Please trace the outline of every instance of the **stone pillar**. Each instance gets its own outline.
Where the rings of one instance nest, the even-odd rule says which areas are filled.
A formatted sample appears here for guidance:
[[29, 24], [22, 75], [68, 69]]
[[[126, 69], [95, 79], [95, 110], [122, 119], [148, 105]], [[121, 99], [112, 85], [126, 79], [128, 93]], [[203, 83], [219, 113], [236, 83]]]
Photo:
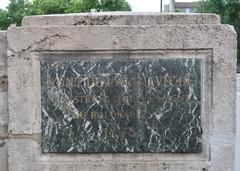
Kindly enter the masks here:
[[[236, 124], [236, 56], [237, 50], [236, 32], [232, 26], [221, 24], [219, 16], [212, 14], [171, 14], [149, 13], [101, 13], [35, 16], [25, 17], [21, 27], [10, 27], [7, 32], [8, 52], [8, 107], [9, 111], [8, 132], [8, 166], [9, 171], [46, 170], [60, 171], [71, 170], [75, 171], [80, 170], [88, 171], [93, 170], [107, 171], [120, 170], [143, 171], [147, 170], [152, 171], [166, 170], [171, 171], [234, 171], [234, 160]], [[104, 118], [98, 119], [97, 113], [87, 113], [85, 119], [83, 113], [78, 112], [85, 106], [96, 109], [102, 108], [110, 113], [113, 119], [108, 120]], [[77, 104], [69, 96], [64, 104], [60, 99], [70, 92], [81, 97], [81, 104]], [[104, 135], [99, 128], [110, 126], [115, 127]], [[76, 79], [88, 81], [81, 90], [81, 84], [76, 83]], [[104, 103], [99, 94], [104, 91], [108, 98]], [[116, 109], [125, 111], [121, 113], [111, 112]], [[129, 115], [133, 115], [136, 119], [124, 118]], [[99, 83], [101, 79], [111, 81]], [[122, 98], [111, 98], [114, 94]], [[129, 84], [125, 84], [125, 80], [130, 80]], [[159, 81], [162, 75], [164, 82]], [[80, 93], [84, 94], [84, 101]], [[138, 143], [132, 145], [133, 140]]]

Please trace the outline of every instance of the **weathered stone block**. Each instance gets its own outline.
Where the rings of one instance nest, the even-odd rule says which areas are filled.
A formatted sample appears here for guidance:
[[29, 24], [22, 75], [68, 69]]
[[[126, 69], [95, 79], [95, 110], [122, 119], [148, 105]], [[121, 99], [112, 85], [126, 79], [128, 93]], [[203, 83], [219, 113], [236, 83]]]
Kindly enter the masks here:
[[188, 25], [189, 24], [220, 24], [220, 17], [214, 14], [200, 14], [194, 13], [190, 14], [182, 13], [167, 13], [159, 15], [159, 13], [141, 13], [131, 12], [133, 13], [125, 12], [102, 12], [100, 13], [86, 13], [74, 14], [52, 15], [32, 16], [23, 18], [22, 26], [52, 26], [61, 25], [59, 26], [66, 25], [76, 26], [89, 25], [145, 25], [178, 24]]
[[[194, 14], [190, 15], [182, 14], [147, 14], [114, 13], [110, 14], [81, 14], [27, 17], [23, 22], [24, 27], [11, 27], [8, 31], [8, 66], [9, 90], [8, 94], [9, 118], [9, 130], [12, 138], [8, 144], [9, 156], [9, 170], [45, 170], [147, 170], [207, 170], [218, 171], [233, 170], [234, 160], [236, 89], [236, 34], [233, 27], [221, 24], [218, 16], [210, 14]], [[45, 59], [55, 61], [57, 56], [65, 61], [70, 61], [69, 55], [75, 56], [74, 60], [79, 61], [76, 65], [86, 62], [86, 53], [91, 53], [95, 60], [116, 60], [121, 53], [131, 60], [147, 60], [153, 58], [159, 60], [191, 60], [201, 61], [201, 79], [195, 79], [199, 83], [193, 90], [197, 91], [196, 99], [201, 101], [196, 111], [189, 112], [197, 115], [190, 121], [186, 119], [186, 124], [193, 121], [192, 126], [196, 126], [195, 137], [201, 138], [202, 148], [198, 153], [109, 153], [88, 154], [42, 153], [42, 138], [53, 137], [53, 141], [48, 141], [43, 147], [45, 152], [52, 151], [47, 149], [56, 149], [53, 144], [49, 148], [49, 142], [59, 146], [57, 138], [67, 129], [59, 129], [63, 124], [55, 125], [50, 128], [50, 122], [55, 123], [57, 118], [63, 117], [62, 121], [68, 117], [69, 111], [58, 116], [59, 111], [54, 113], [52, 109], [48, 111], [48, 116], [42, 115], [41, 108], [50, 108], [45, 95], [51, 91], [51, 87], [46, 84], [48, 71], [54, 68], [52, 73], [62, 72], [65, 65], [57, 67], [52, 63], [44, 64]], [[148, 66], [145, 72], [136, 70], [130, 78], [141, 73], [146, 74], [152, 69]], [[135, 102], [141, 99], [136, 91], [137, 87], [132, 89]], [[72, 144], [76, 144], [80, 140], [68, 133]], [[170, 67], [169, 72], [174, 72], [179, 65], [175, 64]], [[74, 123], [67, 121], [65, 126], [73, 127]], [[142, 110], [151, 112], [158, 105], [154, 105], [148, 110]], [[52, 152], [65, 152], [69, 149], [54, 150]], [[120, 65], [116, 65], [115, 70], [124, 70]], [[194, 129], [182, 127], [181, 131]], [[199, 77], [199, 70], [194, 74]], [[127, 67], [128, 63], [121, 66]], [[143, 103], [140, 109], [144, 109]], [[51, 64], [51, 68], [46, 66]], [[63, 90], [66, 92], [70, 88]], [[121, 89], [117, 92], [121, 94]], [[155, 104], [155, 100], [150, 101]], [[173, 122], [179, 120], [175, 118]], [[124, 102], [119, 104], [120, 107]]]

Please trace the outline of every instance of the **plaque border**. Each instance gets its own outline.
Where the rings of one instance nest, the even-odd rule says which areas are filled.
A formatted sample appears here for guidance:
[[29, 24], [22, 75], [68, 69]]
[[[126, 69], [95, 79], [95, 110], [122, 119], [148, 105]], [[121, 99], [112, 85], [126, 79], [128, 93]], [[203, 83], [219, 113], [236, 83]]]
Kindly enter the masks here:
[[[211, 107], [209, 104], [212, 104], [210, 95], [212, 94], [209, 79], [211, 79], [211, 68], [207, 68], [212, 61], [212, 50], [208, 49], [194, 50], [166, 50], [163, 49], [159, 50], [119, 50], [110, 51], [112, 50], [94, 51], [32, 51], [31, 54], [32, 63], [33, 68], [38, 75], [33, 78], [36, 87], [32, 87], [37, 91], [39, 91], [36, 96], [36, 104], [38, 104], [35, 111], [37, 115], [35, 115], [40, 122], [34, 125], [33, 129], [35, 130], [38, 135], [38, 139], [41, 139], [41, 119], [41, 90], [40, 73], [40, 59], [46, 59], [46, 55], [48, 60], [50, 55], [54, 59], [58, 59], [57, 55], [72, 55], [76, 53], [77, 59], [81, 59], [81, 55], [85, 53], [89, 53], [94, 54], [97, 58], [106, 57], [106, 54], [113, 55], [113, 56], [119, 53], [124, 54], [129, 54], [133, 57], [135, 55], [137, 56], [136, 59], [140, 58], [141, 60], [144, 56], [151, 59], [154, 55], [160, 58], [168, 59], [170, 58], [174, 59], [183, 58], [195, 58], [202, 59], [202, 72], [201, 95], [201, 124], [203, 132], [202, 137], [202, 152], [198, 153], [95, 153], [86, 153], [88, 154], [80, 153], [76, 153], [72, 154], [66, 153], [42, 153], [41, 146], [41, 141], [35, 144], [35, 150], [33, 150], [36, 161], [46, 161], [45, 157], [49, 161], [82, 161], [86, 160], [85, 158], [91, 157], [93, 161], [98, 161], [98, 156], [102, 156], [106, 157], [105, 161], [113, 161], [109, 156], [115, 156], [114, 159], [119, 157], [119, 159], [124, 160], [130, 160], [133, 156], [140, 155], [144, 155], [144, 160], [148, 161], [152, 161], [153, 156], [159, 160], [167, 160], [168, 158], [174, 161], [197, 161], [201, 160], [208, 161], [210, 160], [209, 152], [210, 148], [209, 136], [208, 134], [210, 127], [208, 111]], [[140, 162], [143, 160], [136, 159], [135, 162]]]

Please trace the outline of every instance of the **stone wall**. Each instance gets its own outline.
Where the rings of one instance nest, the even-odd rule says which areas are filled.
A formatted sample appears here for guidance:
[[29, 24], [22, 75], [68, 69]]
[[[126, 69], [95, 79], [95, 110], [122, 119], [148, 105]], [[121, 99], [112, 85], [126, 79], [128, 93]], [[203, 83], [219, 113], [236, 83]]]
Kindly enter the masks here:
[[[0, 154], [1, 170], [18, 171], [36, 171], [49, 170], [54, 171], [79, 170], [88, 171], [92, 170], [109, 171], [117, 170], [124, 171], [157, 171], [161, 170], [172, 171], [234, 171], [236, 104], [236, 33], [232, 26], [221, 24], [218, 16], [211, 14], [170, 14], [148, 13], [106, 13], [94, 14], [79, 14], [26, 17], [23, 21], [23, 27], [10, 27], [7, 32], [7, 39], [5, 31], [0, 34], [0, 57], [1, 61], [0, 106], [0, 137], [1, 141]], [[192, 153], [99, 153], [92, 154], [74, 153], [44, 153], [41, 146], [43, 135], [42, 130], [40, 61], [46, 58], [54, 60], [58, 58], [67, 60], [72, 56], [83, 61], [88, 53], [94, 54], [94, 58], [102, 58], [113, 59], [125, 54], [129, 58], [135, 59], [140, 58], [149, 59], [153, 58], [166, 59], [188, 59], [195, 58], [202, 61], [201, 104], [202, 149], [198, 152]], [[8, 49], [8, 58], [6, 66], [6, 49]], [[6, 38], [8, 43], [6, 47]]]

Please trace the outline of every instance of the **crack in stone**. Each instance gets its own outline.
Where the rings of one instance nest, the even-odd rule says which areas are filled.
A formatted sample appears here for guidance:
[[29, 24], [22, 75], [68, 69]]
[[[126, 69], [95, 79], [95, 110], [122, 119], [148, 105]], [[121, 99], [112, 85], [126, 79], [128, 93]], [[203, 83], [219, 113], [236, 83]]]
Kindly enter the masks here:
[[19, 52], [14, 51], [14, 50], [9, 48], [9, 52], [10, 51], [14, 53], [9, 56], [11, 57], [15, 57], [15, 53], [16, 54], [20, 57], [21, 57], [26, 60], [30, 60], [30, 58], [28, 57], [22, 57], [22, 53], [25, 53], [23, 52], [28, 51], [33, 48], [34, 45], [41, 44], [45, 42], [46, 42], [52, 38], [58, 38], [62, 39], [63, 38], [68, 38], [66, 37], [68, 36], [64, 35], [58, 33], [51, 36], [47, 37], [45, 37], [43, 38], [38, 41], [34, 41], [34, 43], [30, 44], [27, 48], [23, 49]]

